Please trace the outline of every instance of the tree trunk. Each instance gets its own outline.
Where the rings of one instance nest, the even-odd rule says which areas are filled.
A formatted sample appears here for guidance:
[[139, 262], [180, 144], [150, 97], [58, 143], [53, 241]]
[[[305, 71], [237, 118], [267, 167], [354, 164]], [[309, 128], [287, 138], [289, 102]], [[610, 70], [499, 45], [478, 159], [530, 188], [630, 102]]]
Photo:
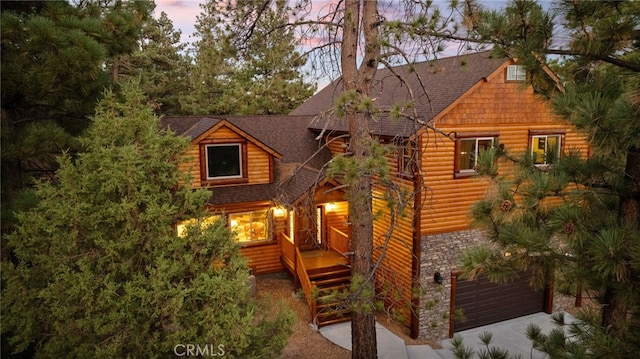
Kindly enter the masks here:
[[[374, 277], [372, 272], [373, 254], [373, 223], [371, 181], [371, 172], [362, 165], [370, 155], [372, 139], [369, 130], [368, 121], [371, 114], [357, 111], [357, 102], [367, 97], [370, 91], [372, 80], [376, 73], [380, 48], [378, 40], [377, 17], [377, 1], [347, 0], [345, 6], [341, 60], [342, 73], [345, 93], [356, 93], [354, 103], [345, 109], [350, 137], [349, 151], [355, 164], [359, 169], [359, 174], [356, 180], [348, 184], [348, 196], [350, 211], [352, 249], [354, 253], [352, 260], [352, 275], [355, 280], [362, 279], [361, 287], [355, 290], [352, 300], [352, 358], [367, 359], [377, 358], [377, 348], [375, 326], [375, 304]], [[358, 52], [360, 38], [364, 41], [363, 53]], [[361, 55], [362, 66], [358, 68], [358, 60]]]
[[[352, 236], [351, 241], [354, 254], [351, 264], [352, 278], [362, 278], [363, 282], [356, 280], [354, 281], [362, 285], [353, 293], [352, 300], [352, 358], [371, 359], [377, 357], [377, 345], [375, 329], [375, 296], [372, 273], [373, 235], [371, 198], [371, 177], [367, 175], [362, 175], [354, 183], [350, 184], [348, 196], [350, 205], [350, 216], [352, 224]], [[367, 142], [365, 138], [360, 145], [351, 145], [357, 159], [367, 155]]]
[[626, 193], [621, 196], [621, 200], [619, 216], [621, 219], [623, 224], [631, 230], [636, 230], [640, 228], [640, 149], [634, 146], [631, 146], [627, 155], [625, 171], [625, 182]]
[[[628, 151], [625, 170], [625, 193], [620, 196], [620, 200], [619, 217], [623, 226], [630, 231], [636, 231], [640, 229], [640, 149], [632, 145]], [[603, 299], [602, 320], [602, 326], [608, 330], [609, 335], [619, 338], [624, 335], [624, 329], [628, 321], [627, 304], [619, 291], [611, 285], [606, 288]], [[628, 243], [629, 248], [634, 243]], [[627, 261], [627, 267], [631, 265]], [[628, 272], [633, 272], [630, 268]]]
[[610, 336], [621, 338], [624, 336], [624, 330], [627, 320], [627, 307], [622, 298], [620, 298], [620, 293], [615, 290], [612, 286], [607, 286], [604, 295], [602, 313], [602, 325]]

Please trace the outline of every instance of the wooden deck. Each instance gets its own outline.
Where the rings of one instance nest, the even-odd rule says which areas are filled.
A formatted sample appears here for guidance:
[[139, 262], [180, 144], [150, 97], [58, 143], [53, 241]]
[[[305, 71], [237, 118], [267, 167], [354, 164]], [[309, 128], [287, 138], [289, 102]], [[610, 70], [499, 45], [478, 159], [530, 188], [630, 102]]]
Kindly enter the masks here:
[[301, 252], [302, 259], [307, 270], [311, 270], [321, 268], [326, 268], [341, 265], [347, 266], [349, 261], [345, 257], [333, 250], [312, 250], [310, 251], [305, 251]]

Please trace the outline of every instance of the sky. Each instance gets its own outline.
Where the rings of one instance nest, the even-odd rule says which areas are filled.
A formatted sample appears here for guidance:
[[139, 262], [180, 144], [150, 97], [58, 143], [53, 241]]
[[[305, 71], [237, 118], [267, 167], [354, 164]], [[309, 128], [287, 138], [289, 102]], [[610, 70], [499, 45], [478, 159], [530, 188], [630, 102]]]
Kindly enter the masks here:
[[[182, 32], [182, 42], [191, 42], [194, 40], [190, 37], [195, 31], [196, 17], [201, 13], [200, 4], [207, 0], [155, 0], [156, 6], [155, 13], [155, 17], [158, 18], [161, 12], [165, 12], [173, 23], [175, 29], [180, 29]], [[481, 0], [482, 5], [493, 7], [500, 7], [504, 5], [507, 0]], [[320, 0], [319, 3], [324, 3], [329, 2], [329, 0]], [[440, 2], [447, 3], [444, 0], [436, 0], [436, 3]], [[394, 0], [388, 2], [393, 5]], [[547, 0], [542, 0], [542, 2], [547, 2]]]
[[200, 5], [201, 1], [195, 0], [155, 0], [156, 6], [154, 17], [158, 18], [162, 11], [166, 13], [168, 17], [173, 23], [174, 28], [182, 31], [182, 42], [190, 42], [194, 41], [190, 37], [195, 31], [196, 18], [200, 13]]
[[[201, 12], [200, 4], [208, 0], [155, 0], [156, 6], [154, 17], [158, 18], [162, 12], [165, 12], [173, 24], [174, 28], [182, 31], [181, 39], [183, 43], [192, 43], [196, 40], [193, 36], [197, 17]], [[504, 6], [507, 0], [481, 0], [482, 4], [488, 7], [498, 8]], [[317, 0], [311, 4], [315, 7], [322, 7], [333, 0]], [[445, 50], [444, 55], [455, 55], [459, 49], [456, 44], [450, 50]], [[382, 0], [383, 6], [394, 7], [394, 2], [400, 0]], [[434, 0], [442, 8], [446, 8], [447, 0]], [[328, 83], [327, 78], [318, 84], [320, 88]], [[549, 0], [541, 0], [542, 3], [551, 1]]]

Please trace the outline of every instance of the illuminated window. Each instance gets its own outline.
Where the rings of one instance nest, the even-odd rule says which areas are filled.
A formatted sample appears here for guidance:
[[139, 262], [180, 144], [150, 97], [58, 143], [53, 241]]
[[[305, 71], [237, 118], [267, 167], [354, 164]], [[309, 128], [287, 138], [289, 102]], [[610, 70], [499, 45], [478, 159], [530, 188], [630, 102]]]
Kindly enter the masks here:
[[[190, 219], [181, 222], [177, 224], [176, 229], [178, 236], [182, 237], [186, 236], [186, 232], [188, 227], [196, 224], [198, 219]], [[221, 217], [217, 215], [215, 216], [204, 217], [201, 221], [201, 228], [206, 228], [210, 226], [217, 220]]]
[[294, 210], [290, 210], [289, 213], [289, 235], [288, 237], [292, 243], [295, 243], [295, 214]]
[[553, 135], [539, 135], [531, 136], [531, 153], [534, 164], [539, 166], [550, 165], [557, 162], [560, 156], [561, 150], [561, 135], [555, 134]]
[[206, 149], [205, 153], [206, 159], [206, 179], [217, 179], [240, 178], [243, 176], [242, 169], [242, 155], [241, 151], [242, 147], [240, 144], [230, 144], [220, 145], [217, 144], [213, 145], [206, 145]]
[[322, 206], [318, 206], [317, 208], [316, 206], [316, 241], [318, 245], [322, 244], [323, 232], [323, 211]]
[[238, 242], [245, 243], [263, 241], [270, 239], [269, 216], [267, 210], [260, 210], [262, 211], [257, 211], [242, 213], [230, 214], [228, 215], [230, 228], [236, 235], [236, 239]]
[[460, 138], [456, 140], [456, 152], [455, 173], [475, 173], [475, 171], [478, 161], [479, 154], [483, 151], [490, 149], [494, 146], [496, 138], [494, 137], [479, 137], [475, 138]]

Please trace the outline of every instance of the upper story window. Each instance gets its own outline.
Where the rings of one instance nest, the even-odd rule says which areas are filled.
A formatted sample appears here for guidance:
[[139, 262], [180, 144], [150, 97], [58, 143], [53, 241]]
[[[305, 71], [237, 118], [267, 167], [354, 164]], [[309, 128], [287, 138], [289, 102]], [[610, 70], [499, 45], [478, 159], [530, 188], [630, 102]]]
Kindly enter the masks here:
[[247, 182], [246, 157], [246, 145], [243, 143], [202, 143], [200, 147], [201, 165], [201, 178], [204, 184], [212, 184], [243, 183]]
[[562, 134], [539, 134], [539, 135], [530, 135], [531, 151], [533, 162], [536, 166], [552, 165], [557, 162], [560, 157], [561, 152], [562, 138]]
[[242, 167], [241, 144], [228, 144], [220, 145], [216, 144], [214, 145], [206, 145], [206, 167], [207, 179], [241, 178], [243, 174], [242, 171]]
[[506, 77], [506, 81], [525, 81], [526, 79], [526, 70], [525, 66], [521, 65], [509, 65], [507, 68]]
[[475, 174], [479, 156], [482, 151], [488, 150], [497, 144], [497, 134], [487, 134], [476, 137], [472, 136], [467, 137], [459, 133], [455, 143], [455, 177], [463, 177]]

